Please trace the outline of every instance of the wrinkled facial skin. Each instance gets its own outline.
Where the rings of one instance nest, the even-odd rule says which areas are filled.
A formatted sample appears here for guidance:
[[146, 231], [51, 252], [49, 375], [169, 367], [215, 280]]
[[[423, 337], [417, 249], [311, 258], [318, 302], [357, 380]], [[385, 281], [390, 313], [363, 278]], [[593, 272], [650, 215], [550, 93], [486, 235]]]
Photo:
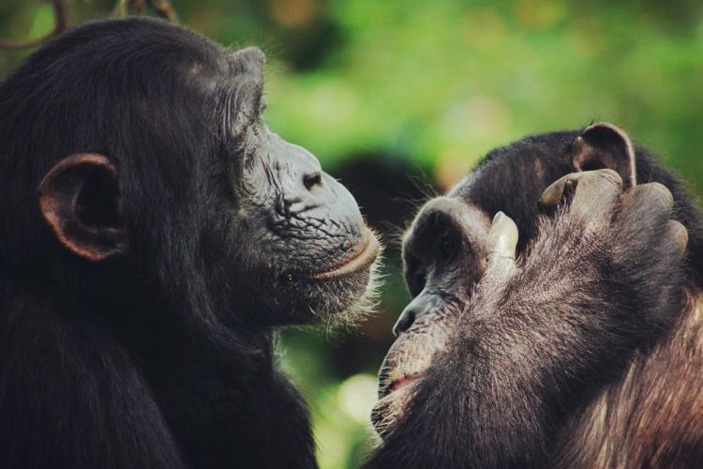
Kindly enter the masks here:
[[346, 256], [357, 254], [362, 243], [368, 243], [371, 236], [364, 224], [361, 214], [353, 197], [346, 188], [322, 170], [319, 162], [313, 155], [303, 148], [285, 141], [262, 124], [249, 133], [257, 133], [250, 144], [258, 146], [258, 150], [246, 158], [251, 158], [243, 174], [243, 184], [251, 203], [252, 219], [261, 220], [266, 234], [258, 240], [280, 264], [285, 275], [290, 274], [294, 280], [300, 277], [313, 277], [332, 272]]
[[490, 219], [485, 212], [473, 205], [467, 205], [461, 198], [449, 196], [432, 200], [422, 208], [404, 239], [403, 254], [406, 281], [413, 299], [400, 316], [393, 330], [397, 338], [384, 360], [379, 374], [379, 400], [372, 412], [372, 420], [377, 431], [382, 437], [390, 431], [410, 398], [413, 385], [424, 376], [437, 354], [447, 349], [454, 330], [454, 325], [461, 315], [470, 296], [472, 287], [482, 275], [485, 268], [484, 241], [490, 227]]
[[[237, 212], [231, 217], [230, 244], [240, 244], [246, 239], [246, 247], [239, 255], [238, 263], [246, 268], [248, 275], [256, 279], [260, 290], [243, 295], [256, 298], [258, 308], [256, 321], [270, 317], [283, 318], [280, 323], [309, 323], [321, 317], [328, 318], [359, 303], [371, 282], [372, 265], [379, 252], [379, 244], [375, 236], [366, 226], [355, 200], [346, 188], [322, 170], [319, 161], [304, 148], [287, 142], [271, 131], [260, 117], [246, 127], [244, 137], [239, 139], [242, 164], [232, 171], [232, 182], [237, 201]], [[353, 319], [345, 317], [341, 321]]]

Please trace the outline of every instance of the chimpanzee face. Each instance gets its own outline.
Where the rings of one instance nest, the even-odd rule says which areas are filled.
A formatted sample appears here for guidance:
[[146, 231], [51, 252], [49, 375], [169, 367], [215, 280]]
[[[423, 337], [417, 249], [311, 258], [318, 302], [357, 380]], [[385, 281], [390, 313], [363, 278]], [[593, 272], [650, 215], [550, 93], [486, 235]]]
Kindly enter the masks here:
[[401, 315], [392, 332], [398, 337], [386, 356], [379, 375], [379, 400], [374, 409], [372, 418], [379, 434], [383, 436], [392, 429], [410, 400], [412, 386], [423, 378], [434, 361], [436, 354], [447, 349], [455, 331], [455, 325], [470, 297], [472, 288], [481, 276], [485, 268], [484, 242], [490, 226], [490, 219], [485, 211], [473, 204], [467, 204], [462, 198], [451, 194], [431, 200], [422, 208], [403, 239], [403, 256], [406, 282], [413, 298]]
[[347, 189], [324, 171], [316, 157], [302, 147], [287, 142], [270, 130], [260, 116], [246, 126], [240, 138], [236, 167], [231, 173], [232, 184], [235, 189], [237, 212], [233, 219], [230, 242], [236, 244], [242, 239], [249, 240], [245, 249], [240, 251], [241, 261], [259, 280], [261, 289], [259, 294], [272, 309], [287, 308], [292, 321], [305, 321], [317, 315], [341, 312], [362, 296], [370, 280], [370, 268], [379, 251], [379, 245], [374, 234], [366, 227], [356, 202]]
[[[73, 153], [57, 163], [41, 181], [41, 211], [59, 242], [73, 254], [97, 264], [114, 259], [133, 259], [133, 263], [117, 263], [139, 269], [134, 278], [156, 275], [165, 290], [173, 290], [173, 297], [202, 281], [212, 307], [222, 316], [231, 315], [248, 327], [311, 322], [321, 317], [338, 318], [343, 310], [362, 310], [380, 243], [366, 226], [354, 198], [341, 184], [322, 171], [319, 161], [305, 149], [287, 142], [268, 129], [263, 118], [264, 54], [253, 48], [230, 52], [194, 35], [179, 32], [186, 37], [181, 44], [162, 44], [161, 63], [145, 63], [126, 55], [123, 74], [149, 86], [130, 88], [129, 99], [111, 91], [115, 84], [99, 73], [105, 65], [100, 57], [83, 58], [81, 73], [92, 80], [82, 95], [66, 92], [59, 97], [82, 100], [65, 104], [78, 114], [94, 112], [80, 96], [90, 94], [104, 98], [106, 108], [112, 106], [117, 111], [100, 115], [93, 131], [91, 119], [84, 127], [89, 143], [67, 142]], [[151, 83], [148, 68], [174, 70], [166, 81]]]

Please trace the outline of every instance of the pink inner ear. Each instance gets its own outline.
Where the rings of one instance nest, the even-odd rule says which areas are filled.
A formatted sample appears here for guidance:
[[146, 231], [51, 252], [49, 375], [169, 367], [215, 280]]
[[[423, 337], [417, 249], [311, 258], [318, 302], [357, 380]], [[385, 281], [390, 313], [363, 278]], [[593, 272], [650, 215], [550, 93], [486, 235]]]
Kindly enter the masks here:
[[628, 137], [621, 129], [607, 123], [593, 125], [587, 128], [582, 135], [576, 138], [574, 142], [574, 154], [572, 162], [575, 169], [579, 171], [585, 171], [606, 168], [614, 170], [621, 176], [624, 190], [636, 185], [636, 167], [634, 150]]
[[83, 258], [92, 261], [100, 261], [126, 250], [124, 229], [119, 228], [101, 227], [96, 229], [83, 223], [78, 212], [77, 202], [87, 179], [98, 170], [115, 178], [116, 169], [105, 156], [94, 154], [78, 154], [66, 158], [54, 166], [39, 184], [39, 204], [41, 212], [59, 242], [70, 251]]

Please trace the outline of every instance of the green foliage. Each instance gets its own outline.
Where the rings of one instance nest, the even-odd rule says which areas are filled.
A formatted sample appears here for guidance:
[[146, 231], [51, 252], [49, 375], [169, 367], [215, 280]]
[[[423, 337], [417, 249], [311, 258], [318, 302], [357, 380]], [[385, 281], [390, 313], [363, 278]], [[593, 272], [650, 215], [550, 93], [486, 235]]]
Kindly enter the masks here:
[[[671, 2], [656, 0], [639, 1], [477, 0], [387, 0], [181, 0], [173, 2], [183, 23], [229, 46], [256, 44], [268, 51], [268, 122], [282, 137], [310, 148], [330, 170], [360, 155], [391, 155], [431, 169], [433, 177], [445, 188], [459, 178], [488, 150], [530, 133], [584, 126], [593, 121], [608, 120], [626, 129], [635, 140], [658, 151], [667, 164], [679, 169], [696, 190], [703, 188], [703, 159], [698, 156], [703, 145], [703, 3], [694, 0]], [[333, 360], [350, 341], [297, 331], [288, 331], [284, 338], [285, 365], [312, 404], [322, 468], [356, 467], [371, 441], [365, 417], [374, 399], [373, 379], [390, 339], [390, 325], [407, 298], [396, 267], [389, 269], [392, 280], [381, 305], [385, 316], [364, 326], [365, 347], [375, 346], [369, 356], [355, 361], [349, 354]], [[0, 6], [0, 37], [34, 38], [51, 29], [51, 10], [41, 3], [12, 0]], [[118, 2], [74, 2], [74, 22], [107, 15]], [[23, 53], [0, 52], [0, 73], [6, 74], [17, 64]]]

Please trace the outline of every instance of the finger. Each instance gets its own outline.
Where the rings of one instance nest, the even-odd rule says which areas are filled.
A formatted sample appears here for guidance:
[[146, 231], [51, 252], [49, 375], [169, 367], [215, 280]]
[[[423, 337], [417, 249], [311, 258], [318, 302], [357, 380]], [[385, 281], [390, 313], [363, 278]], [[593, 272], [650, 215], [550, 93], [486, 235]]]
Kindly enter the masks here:
[[539, 201], [539, 207], [545, 211], [555, 208], [562, 203], [567, 179], [567, 175], [559, 179], [546, 188], [543, 192]]
[[576, 181], [576, 186], [572, 203], [572, 210], [581, 211], [587, 214], [595, 212], [606, 213], [610, 214], [612, 208], [616, 203], [622, 192], [622, 179], [618, 173], [609, 169], [601, 169], [594, 171], [588, 171], [580, 173]]
[[515, 263], [516, 249], [519, 236], [517, 227], [513, 220], [502, 212], [497, 212], [494, 219], [486, 239], [486, 249], [488, 260], [487, 271], [497, 274], [507, 274], [515, 270]]
[[614, 228], [613, 232], [617, 245], [621, 246], [616, 252], [622, 251], [629, 257], [631, 252], [644, 251], [650, 252], [650, 256], [668, 258], [677, 261], [684, 255], [688, 240], [688, 234], [685, 227], [678, 222], [671, 219], [673, 214], [674, 200], [672, 194], [664, 185], [657, 183], [649, 183], [633, 187], [622, 195], [620, 205], [614, 219]]
[[542, 194], [539, 204], [544, 212], [550, 213], [558, 206], [571, 201], [573, 211], [588, 215], [609, 213], [615, 203], [615, 199], [622, 192], [622, 180], [618, 173], [609, 169], [601, 169], [599, 170], [570, 173], [564, 176], [549, 186]]
[[606, 221], [610, 223], [611, 215], [622, 191], [622, 180], [618, 173], [609, 169], [600, 169], [600, 170], [572, 173], [565, 176], [562, 181], [557, 181], [553, 189], [547, 193], [547, 203], [554, 203], [555, 197], [560, 196], [563, 203], [571, 198], [569, 211], [571, 215], [587, 220], [588, 225], [597, 225]]
[[670, 191], [663, 185], [659, 183], [648, 183], [634, 187], [623, 194], [617, 219], [617, 223], [632, 230], [636, 230], [644, 224], [648, 226], [664, 224], [671, 217], [674, 204], [674, 200]]
[[673, 220], [669, 220], [667, 223], [667, 231], [668, 235], [667, 238], [671, 246], [670, 249], [671, 255], [680, 260], [684, 257], [688, 243], [688, 232], [684, 225], [677, 221]]

